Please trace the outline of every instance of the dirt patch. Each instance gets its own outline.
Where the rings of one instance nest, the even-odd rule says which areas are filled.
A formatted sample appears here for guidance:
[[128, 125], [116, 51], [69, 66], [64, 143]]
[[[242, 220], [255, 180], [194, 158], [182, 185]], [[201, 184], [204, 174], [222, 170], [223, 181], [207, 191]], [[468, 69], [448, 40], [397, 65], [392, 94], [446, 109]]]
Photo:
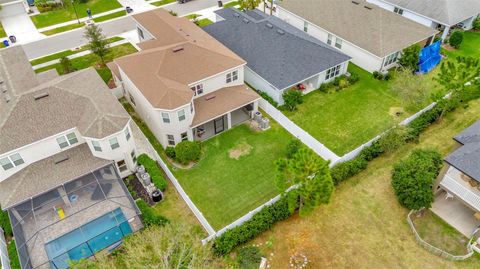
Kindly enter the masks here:
[[182, 164], [178, 162], [175, 161], [175, 160], [168, 158], [168, 159], [172, 166], [176, 167], [174, 168], [183, 169], [189, 169], [193, 167], [194, 165], [195, 167], [196, 162], [191, 162], [187, 164]]
[[389, 112], [389, 114], [393, 117], [394, 117], [398, 118], [402, 116], [405, 112], [403, 107], [390, 107]]
[[229, 150], [229, 156], [230, 158], [238, 160], [241, 156], [245, 156], [251, 153], [252, 146], [245, 142], [241, 142], [233, 148]]
[[249, 126], [252, 131], [256, 132], [260, 132], [261, 130], [260, 126], [258, 122], [254, 120], [250, 120], [248, 123]]
[[456, 51], [456, 49], [448, 44], [444, 44], [443, 43], [442, 48], [448, 51]]

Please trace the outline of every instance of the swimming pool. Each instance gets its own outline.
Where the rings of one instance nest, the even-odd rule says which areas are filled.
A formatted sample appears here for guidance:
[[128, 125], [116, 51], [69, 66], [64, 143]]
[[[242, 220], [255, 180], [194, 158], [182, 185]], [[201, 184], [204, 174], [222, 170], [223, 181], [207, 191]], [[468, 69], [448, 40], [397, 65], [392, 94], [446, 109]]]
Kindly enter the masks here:
[[97, 252], [122, 240], [122, 238], [132, 233], [132, 230], [121, 209], [118, 208], [60, 237], [46, 244], [45, 247], [52, 268], [64, 269], [69, 267], [70, 261], [74, 261], [89, 257], [93, 255]]

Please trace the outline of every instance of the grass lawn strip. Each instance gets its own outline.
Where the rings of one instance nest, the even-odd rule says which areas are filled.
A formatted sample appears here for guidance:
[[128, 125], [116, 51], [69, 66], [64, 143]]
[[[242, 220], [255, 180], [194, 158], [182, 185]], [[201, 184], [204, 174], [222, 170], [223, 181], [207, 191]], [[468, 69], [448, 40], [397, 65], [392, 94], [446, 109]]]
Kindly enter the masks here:
[[123, 11], [120, 11], [103, 16], [94, 18], [93, 21], [97, 23], [100, 22], [106, 21], [111, 19], [121, 17], [126, 15], [126, 11], [125, 10], [121, 10]]
[[160, 0], [162, 1], [152, 2], [149, 4], [156, 6], [161, 6], [172, 3], [176, 2], [176, 0]]
[[77, 23], [64, 26], [56, 28], [42, 32], [40, 33], [48, 36], [64, 32], [83, 27], [85, 26], [85, 23], [81, 22], [80, 24]]
[[[413, 143], [403, 146], [394, 153], [377, 158], [370, 162], [367, 169], [337, 186], [336, 190], [329, 205], [321, 206], [312, 215], [302, 218], [295, 216], [284, 222], [279, 223], [270, 231], [257, 238], [252, 244], [263, 244], [263, 250], [274, 255], [270, 264], [272, 268], [283, 268], [289, 261], [292, 253], [300, 253], [306, 255], [309, 263], [307, 268], [420, 268], [424, 269], [437, 268], [480, 268], [480, 260], [477, 255], [470, 259], [460, 262], [449, 261], [433, 254], [419, 246], [406, 221], [408, 210], [399, 205], [391, 186], [392, 164], [409, 155], [414, 148], [435, 148], [445, 156], [457, 147], [457, 143], [451, 138], [478, 120], [480, 112], [480, 100], [470, 102], [467, 109], [459, 108], [428, 128], [420, 137], [418, 144]], [[273, 247], [268, 249], [265, 245], [267, 241], [273, 242]]]
[[232, 7], [234, 7], [240, 4], [238, 1], [233, 1], [228, 3], [223, 5], [225, 8]]
[[2, 24], [0, 22], [0, 38], [3, 38], [7, 36], [7, 35], [4, 29]]
[[277, 195], [278, 191], [274, 182], [276, 173], [275, 162], [278, 158], [284, 157], [286, 145], [291, 138], [290, 134], [277, 123], [271, 120], [271, 129], [261, 132], [252, 131], [246, 123], [232, 129], [203, 143], [203, 157], [193, 168], [187, 170], [177, 169], [173, 171], [182, 186], [215, 230], [222, 228]]
[[198, 26], [200, 27], [204, 27], [213, 23], [210, 19], [206, 18], [202, 19], [198, 21]]
[[[30, 17], [33, 22], [37, 28], [42, 28], [57, 24], [66, 22], [76, 20], [75, 12], [73, 7], [70, 3], [70, 1], [65, 1], [66, 5], [65, 4], [66, 8], [64, 8], [35, 15]], [[120, 3], [116, 0], [89, 0], [85, 3], [76, 2], [75, 5], [78, 15], [81, 18], [87, 17], [86, 11], [88, 7], [92, 11], [92, 15], [98, 14], [115, 9], [122, 7]]]

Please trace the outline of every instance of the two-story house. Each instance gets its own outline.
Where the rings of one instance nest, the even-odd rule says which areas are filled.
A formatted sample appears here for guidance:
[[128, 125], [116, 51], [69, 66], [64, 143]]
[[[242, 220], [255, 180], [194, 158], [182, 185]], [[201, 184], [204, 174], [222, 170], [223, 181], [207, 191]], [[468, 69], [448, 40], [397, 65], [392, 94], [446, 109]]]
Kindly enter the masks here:
[[258, 108], [259, 95], [244, 85], [244, 68], [246, 62], [186, 18], [176, 18], [161, 8], [153, 11], [134, 15], [140, 40], [139, 46], [143, 51], [117, 59], [109, 65], [117, 84], [123, 85], [126, 98], [146, 123], [164, 147], [173, 146], [184, 140], [205, 140], [251, 118]]
[[121, 178], [134, 172], [136, 159], [136, 146], [130, 125], [131, 119], [93, 68], [59, 77], [51, 72], [36, 76], [21, 46], [0, 50], [0, 204], [3, 210], [8, 211], [22, 268], [67, 268], [70, 261], [90, 257], [96, 252], [119, 244], [124, 236], [142, 228], [139, 212]]

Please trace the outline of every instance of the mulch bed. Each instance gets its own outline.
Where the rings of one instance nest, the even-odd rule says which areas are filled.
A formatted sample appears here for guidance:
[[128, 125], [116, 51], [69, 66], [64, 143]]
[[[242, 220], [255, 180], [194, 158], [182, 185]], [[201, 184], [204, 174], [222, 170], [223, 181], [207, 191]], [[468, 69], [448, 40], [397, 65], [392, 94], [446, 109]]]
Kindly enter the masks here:
[[126, 185], [130, 187], [129, 189], [131, 189], [135, 192], [134, 199], [136, 199], [140, 198], [150, 205], [154, 205], [155, 203], [149, 195], [147, 191], [143, 186], [139, 179], [135, 176], [135, 177], [129, 180], [127, 178], [125, 181]]

